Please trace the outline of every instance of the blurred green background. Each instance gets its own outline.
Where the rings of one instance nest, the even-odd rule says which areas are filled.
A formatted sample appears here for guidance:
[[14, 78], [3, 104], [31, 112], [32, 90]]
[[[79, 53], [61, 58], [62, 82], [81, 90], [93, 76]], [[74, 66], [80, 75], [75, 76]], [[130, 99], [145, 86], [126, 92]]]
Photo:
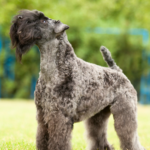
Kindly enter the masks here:
[[[132, 0], [128, 1], [124, 0], [76, 0], [74, 1], [66, 0], [5, 0], [0, 0], [1, 9], [0, 10], [0, 39], [1, 43], [0, 52], [0, 96], [3, 98], [33, 98], [33, 93], [36, 80], [38, 76], [40, 60], [40, 55], [36, 47], [32, 48], [23, 58], [22, 64], [16, 62], [15, 55], [15, 50], [10, 50], [9, 30], [13, 16], [16, 15], [19, 10], [24, 9], [37, 10], [41, 11], [50, 18], [57, 19], [70, 26], [70, 28], [67, 32], [69, 41], [73, 46], [77, 56], [85, 60], [105, 67], [106, 65], [99, 51], [100, 46], [103, 45], [107, 47], [111, 51], [112, 55], [116, 62], [131, 81], [139, 93], [139, 99], [142, 92], [141, 88], [146, 90], [145, 94], [150, 101], [150, 78], [149, 71], [150, 65], [148, 65], [148, 61], [150, 61], [150, 49], [149, 40], [143, 43], [143, 35], [133, 35], [129, 34], [129, 30], [134, 29], [139, 29], [136, 31], [141, 31], [142, 28], [148, 35], [150, 28], [150, 17], [149, 15], [150, 1], [146, 0]], [[109, 28], [110, 32], [116, 29], [121, 32], [118, 34], [108, 34], [110, 33], [98, 34], [95, 30], [98, 27], [104, 30]], [[142, 86], [141, 84], [141, 79], [144, 79]]]

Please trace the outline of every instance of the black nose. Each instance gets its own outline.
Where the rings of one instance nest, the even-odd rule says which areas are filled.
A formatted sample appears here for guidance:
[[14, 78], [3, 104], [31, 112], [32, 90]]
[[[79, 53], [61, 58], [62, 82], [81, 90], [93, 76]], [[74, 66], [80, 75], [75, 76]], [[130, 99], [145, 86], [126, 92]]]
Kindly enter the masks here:
[[60, 20], [56, 20], [53, 22], [57, 23], [60, 23]]

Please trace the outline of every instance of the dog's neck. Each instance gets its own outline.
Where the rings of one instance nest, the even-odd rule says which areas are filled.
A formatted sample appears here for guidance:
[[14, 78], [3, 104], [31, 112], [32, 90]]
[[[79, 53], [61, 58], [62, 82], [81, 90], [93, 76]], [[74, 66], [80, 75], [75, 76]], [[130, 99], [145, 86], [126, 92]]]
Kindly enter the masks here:
[[40, 57], [40, 77], [47, 81], [48, 83], [49, 81], [51, 82], [56, 78], [60, 77], [61, 75], [61, 78], [64, 78], [65, 74], [69, 74], [70, 69], [69, 68], [70, 63], [71, 63], [76, 60], [75, 59], [76, 56], [73, 49], [71, 45], [68, 41], [66, 33], [63, 34], [57, 38], [53, 39], [47, 42], [41, 46], [39, 47], [41, 56]]

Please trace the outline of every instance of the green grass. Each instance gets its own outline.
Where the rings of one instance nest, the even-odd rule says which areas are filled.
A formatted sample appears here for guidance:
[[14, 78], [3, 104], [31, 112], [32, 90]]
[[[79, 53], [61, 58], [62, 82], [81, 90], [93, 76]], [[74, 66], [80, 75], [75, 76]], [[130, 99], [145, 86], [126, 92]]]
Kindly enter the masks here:
[[[34, 101], [29, 101], [21, 100], [23, 101], [15, 100], [0, 100], [0, 150], [35, 150], [35, 141], [36, 129], [37, 125], [35, 117], [36, 111], [34, 103]], [[138, 109], [138, 131], [141, 143], [147, 149], [145, 150], [150, 150], [150, 106], [140, 106], [139, 104]], [[73, 150], [84, 150], [86, 149], [86, 145], [84, 131], [84, 124], [82, 123], [75, 123], [74, 128], [72, 136], [72, 140]], [[115, 132], [114, 129], [112, 116], [111, 115], [108, 127], [108, 139], [111, 144], [113, 144], [116, 150], [119, 150], [119, 141]]]

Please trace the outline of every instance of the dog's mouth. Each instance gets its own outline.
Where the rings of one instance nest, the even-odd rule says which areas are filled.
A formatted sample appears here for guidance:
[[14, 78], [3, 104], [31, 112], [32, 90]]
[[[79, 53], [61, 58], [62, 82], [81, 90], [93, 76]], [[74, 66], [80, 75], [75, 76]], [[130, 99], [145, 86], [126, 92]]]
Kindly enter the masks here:
[[70, 28], [68, 27], [70, 26], [66, 26], [64, 29], [64, 31]]

